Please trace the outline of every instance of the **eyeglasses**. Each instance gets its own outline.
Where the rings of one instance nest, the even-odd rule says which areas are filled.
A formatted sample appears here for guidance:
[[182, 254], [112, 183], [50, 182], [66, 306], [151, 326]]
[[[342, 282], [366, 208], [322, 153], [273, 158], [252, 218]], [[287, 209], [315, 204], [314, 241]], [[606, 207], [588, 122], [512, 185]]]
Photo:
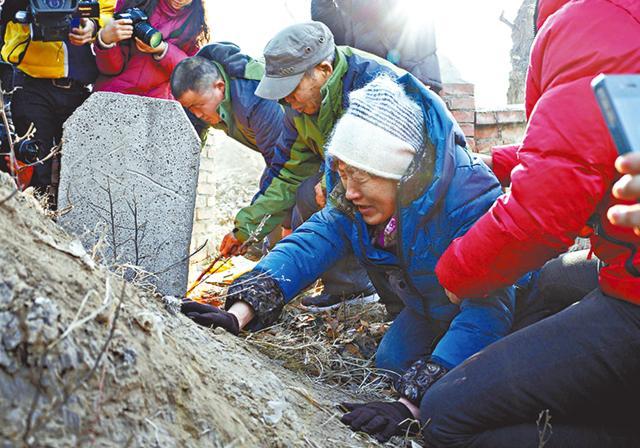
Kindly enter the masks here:
[[348, 165], [343, 162], [339, 161], [337, 165], [338, 173], [344, 185], [346, 186], [347, 180], [359, 186], [365, 183], [371, 179], [373, 175], [363, 170]]

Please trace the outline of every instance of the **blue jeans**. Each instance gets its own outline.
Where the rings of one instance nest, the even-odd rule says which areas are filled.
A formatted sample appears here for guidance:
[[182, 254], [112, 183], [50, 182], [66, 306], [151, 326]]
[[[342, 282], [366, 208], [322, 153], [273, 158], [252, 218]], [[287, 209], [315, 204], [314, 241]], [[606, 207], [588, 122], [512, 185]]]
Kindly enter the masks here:
[[[520, 290], [516, 303], [516, 311], [512, 331], [518, 330], [554, 314], [581, 299], [598, 286], [597, 258], [588, 259], [588, 250], [566, 253], [548, 262], [541, 268], [528, 287]], [[413, 362], [429, 356], [439, 339], [448, 329], [443, 323], [431, 320], [405, 307], [402, 312], [398, 315], [380, 343], [376, 355], [376, 368], [401, 373], [410, 367]]]
[[[540, 437], [546, 438], [545, 448], [566, 447], [595, 448], [640, 446], [640, 428], [637, 423], [640, 406], [640, 306], [612, 298], [596, 289], [578, 303], [557, 314], [514, 333], [493, 344], [451, 371], [426, 392], [420, 407], [424, 438], [430, 448], [447, 447], [535, 448], [540, 446]], [[550, 426], [543, 437], [544, 425], [538, 419], [542, 412], [550, 417]]]
[[[373, 288], [365, 269], [360, 264], [353, 253], [350, 250], [349, 253], [323, 274], [321, 277], [324, 287], [324, 293], [332, 295], [349, 295]], [[296, 203], [292, 213], [291, 223], [293, 231], [320, 209], [315, 199], [315, 187], [322, 177], [322, 173], [318, 173], [302, 182], [298, 188], [296, 195]]]
[[376, 368], [400, 374], [407, 370], [415, 361], [426, 357], [430, 354], [440, 338], [446, 331], [447, 327], [428, 319], [414, 311], [409, 307], [405, 307], [395, 319], [381, 341], [377, 350], [375, 360]]

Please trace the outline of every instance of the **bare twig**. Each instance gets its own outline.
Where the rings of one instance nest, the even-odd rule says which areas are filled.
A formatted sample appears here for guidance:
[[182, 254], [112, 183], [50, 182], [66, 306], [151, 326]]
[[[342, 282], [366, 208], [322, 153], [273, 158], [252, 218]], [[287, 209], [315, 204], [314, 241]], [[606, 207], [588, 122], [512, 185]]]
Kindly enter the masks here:
[[510, 29], [513, 29], [515, 25], [510, 21], [507, 19], [506, 19], [504, 10], [502, 10], [499, 19], [500, 21], [508, 26], [509, 26]]
[[548, 442], [552, 434], [551, 416], [549, 410], [547, 409], [542, 411], [541, 411], [536, 422], [538, 430], [539, 440], [538, 448], [543, 448]]
[[[232, 257], [224, 257], [223, 255], [219, 255], [204, 269], [186, 293], [187, 296], [196, 288], [210, 277], [219, 271]], [[250, 235], [248, 239], [242, 244], [238, 250], [241, 252], [251, 244], [257, 241], [257, 235], [259, 235], [267, 221], [272, 216], [268, 214], [263, 216], [262, 220]], [[217, 262], [221, 262], [217, 268], [211, 271]]]

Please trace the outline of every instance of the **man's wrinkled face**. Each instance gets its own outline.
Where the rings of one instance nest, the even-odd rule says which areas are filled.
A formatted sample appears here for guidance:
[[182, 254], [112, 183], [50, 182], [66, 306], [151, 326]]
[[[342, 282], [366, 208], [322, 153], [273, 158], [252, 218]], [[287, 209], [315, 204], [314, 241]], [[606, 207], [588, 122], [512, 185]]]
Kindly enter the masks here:
[[311, 73], [306, 73], [295, 90], [283, 99], [295, 110], [308, 115], [317, 114], [320, 109], [322, 101], [321, 89], [331, 75], [333, 70], [331, 64], [324, 62], [314, 68]]
[[192, 90], [187, 90], [178, 100], [182, 105], [197, 117], [210, 125], [217, 125], [221, 120], [218, 109], [225, 96], [225, 82], [221, 80], [216, 82], [211, 86], [203, 91], [199, 92]]
[[396, 197], [398, 185], [397, 181], [376, 176], [346, 164], [341, 161], [337, 161], [337, 169], [346, 191], [345, 197], [354, 204], [362, 216], [364, 221], [369, 225], [377, 225], [386, 223], [394, 214], [396, 210]]

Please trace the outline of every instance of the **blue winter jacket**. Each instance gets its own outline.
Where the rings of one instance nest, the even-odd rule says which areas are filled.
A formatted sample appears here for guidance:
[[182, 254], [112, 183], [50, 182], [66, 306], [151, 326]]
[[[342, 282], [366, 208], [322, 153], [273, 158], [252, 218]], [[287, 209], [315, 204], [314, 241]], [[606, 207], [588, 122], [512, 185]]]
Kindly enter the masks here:
[[[318, 114], [312, 115], [297, 112], [289, 106], [285, 107], [286, 114], [285, 121], [286, 142], [294, 140], [292, 146], [287, 146], [288, 151], [280, 151], [280, 157], [272, 164], [275, 178], [268, 188], [263, 189], [251, 205], [240, 210], [236, 216], [234, 234], [243, 242], [252, 234], [259, 240], [268, 234], [280, 223], [295, 204], [296, 192], [300, 183], [322, 170], [324, 159], [324, 144], [348, 104], [349, 93], [362, 87], [382, 73], [394, 77], [406, 73], [379, 57], [348, 47], [336, 47], [333, 73], [321, 88], [322, 101]], [[260, 231], [256, 230], [267, 214], [268, 218], [263, 224]], [[331, 191], [330, 181], [326, 191]]]
[[260, 185], [261, 191], [267, 187], [279, 170], [270, 168], [275, 159], [279, 160], [283, 157], [275, 156], [281, 151], [288, 152], [295, 139], [290, 133], [283, 133], [285, 115], [282, 107], [278, 102], [264, 99], [255, 95], [255, 90], [264, 73], [263, 64], [240, 52], [240, 48], [231, 43], [220, 42], [205, 46], [196, 55], [211, 60], [217, 65], [225, 81], [225, 97], [218, 109], [222, 122], [212, 127], [222, 130], [231, 138], [261, 153], [267, 166]]
[[368, 273], [380, 296], [394, 295], [418, 313], [433, 320], [433, 326], [445, 333], [431, 354], [435, 360], [450, 368], [507, 334], [511, 328], [514, 312], [514, 291], [511, 287], [484, 298], [465, 298], [460, 307], [450, 303], [434, 272], [437, 261], [452, 240], [464, 234], [491, 206], [501, 193], [500, 184], [488, 167], [461, 146], [463, 138], [454, 120], [439, 97], [427, 89], [411, 75], [406, 75], [398, 80], [405, 90], [423, 109], [428, 135], [426, 149], [417, 154], [398, 188], [398, 242], [395, 254], [373, 245], [371, 231], [355, 208], [343, 196], [344, 189], [340, 183], [331, 195], [329, 205], [314, 215], [291, 235], [282, 241], [255, 267], [277, 281], [287, 302], [352, 249]]

